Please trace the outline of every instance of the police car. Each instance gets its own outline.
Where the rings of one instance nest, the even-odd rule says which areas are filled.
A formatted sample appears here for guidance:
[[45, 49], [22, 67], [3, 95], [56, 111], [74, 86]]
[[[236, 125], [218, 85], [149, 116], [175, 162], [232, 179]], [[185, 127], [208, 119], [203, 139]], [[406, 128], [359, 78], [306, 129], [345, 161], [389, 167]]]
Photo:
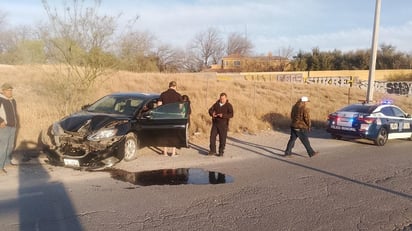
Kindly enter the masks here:
[[391, 104], [391, 101], [386, 101], [379, 104], [373, 104], [361, 103], [349, 105], [333, 113], [329, 114], [327, 121], [327, 132], [331, 134], [332, 138], [341, 139], [342, 137], [355, 138], [363, 138], [374, 141], [376, 145], [381, 146], [385, 145], [388, 139], [399, 139], [403, 138], [411, 140], [412, 138], [412, 120], [411, 115], [405, 112], [399, 107]]

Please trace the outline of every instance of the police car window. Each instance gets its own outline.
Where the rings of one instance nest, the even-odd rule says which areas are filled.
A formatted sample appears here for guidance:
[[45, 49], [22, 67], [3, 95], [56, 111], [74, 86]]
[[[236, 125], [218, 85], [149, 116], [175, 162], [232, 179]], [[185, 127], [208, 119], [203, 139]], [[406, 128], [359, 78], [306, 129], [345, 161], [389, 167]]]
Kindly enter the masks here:
[[382, 113], [386, 116], [395, 116], [395, 115], [390, 107], [385, 107], [381, 109], [381, 113]]
[[352, 112], [369, 113], [370, 113], [375, 110], [376, 106], [365, 105], [361, 104], [353, 104], [348, 106], [347, 106], [341, 109], [340, 111]]
[[394, 112], [394, 116], [399, 117], [405, 117], [405, 114], [399, 109], [395, 107], [392, 108]]

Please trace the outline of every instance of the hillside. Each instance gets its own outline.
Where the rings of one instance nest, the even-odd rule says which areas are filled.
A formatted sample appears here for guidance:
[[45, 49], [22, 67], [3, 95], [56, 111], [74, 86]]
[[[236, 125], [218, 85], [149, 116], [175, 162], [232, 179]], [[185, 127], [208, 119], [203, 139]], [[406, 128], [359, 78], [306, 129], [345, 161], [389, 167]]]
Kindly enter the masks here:
[[[233, 80], [217, 80], [215, 76], [209, 73], [171, 74], [147, 73], [116, 72], [99, 78], [97, 83], [91, 87], [89, 94], [72, 103], [70, 108], [64, 108], [68, 113], [79, 109], [83, 105], [94, 101], [108, 93], [126, 91], [151, 92], [160, 92], [166, 89], [169, 81], [176, 80], [178, 84], [178, 91], [190, 97], [192, 107], [191, 126], [191, 140], [207, 138], [209, 134], [210, 124], [210, 119], [207, 113], [208, 108], [216, 101], [221, 92], [226, 92], [230, 101], [234, 107], [235, 115], [230, 124], [230, 132], [235, 133], [247, 132], [253, 134], [270, 129], [287, 129], [289, 125], [289, 115], [291, 107], [302, 95], [308, 96], [311, 101], [310, 105], [314, 127], [323, 128], [328, 114], [347, 104], [357, 102], [366, 98], [366, 91], [354, 88], [333, 87], [321, 85], [294, 84], [290, 83], [249, 81], [241, 79]], [[58, 77], [51, 77], [50, 70], [41, 66], [14, 66], [0, 65], [0, 83], [9, 82], [14, 86], [14, 95], [17, 100], [21, 123], [21, 127], [18, 134], [17, 145], [19, 149], [35, 148], [41, 131], [66, 114], [60, 107], [65, 104], [61, 100], [70, 100], [73, 96], [61, 97], [64, 91], [54, 86], [50, 78], [60, 78]], [[412, 112], [412, 102], [408, 97], [402, 96], [386, 95], [375, 92], [374, 99], [390, 98], [408, 112]]]

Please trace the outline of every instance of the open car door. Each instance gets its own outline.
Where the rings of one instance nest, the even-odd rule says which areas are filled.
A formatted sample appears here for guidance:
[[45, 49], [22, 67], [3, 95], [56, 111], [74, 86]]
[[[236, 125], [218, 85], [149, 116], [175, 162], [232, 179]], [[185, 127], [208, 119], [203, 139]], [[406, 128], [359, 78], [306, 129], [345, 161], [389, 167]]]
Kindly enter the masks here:
[[188, 114], [188, 102], [179, 102], [177, 103], [172, 103], [159, 106], [144, 113], [142, 115], [139, 119], [141, 139], [147, 145], [153, 146], [180, 147], [188, 147], [189, 141]]

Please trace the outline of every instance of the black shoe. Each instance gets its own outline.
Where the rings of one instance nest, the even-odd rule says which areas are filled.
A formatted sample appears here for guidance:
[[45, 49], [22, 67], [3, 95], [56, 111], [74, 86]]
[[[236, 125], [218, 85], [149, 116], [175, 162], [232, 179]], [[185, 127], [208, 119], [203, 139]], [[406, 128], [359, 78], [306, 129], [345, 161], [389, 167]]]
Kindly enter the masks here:
[[217, 153], [219, 154], [215, 154], [215, 156], [222, 157], [223, 157], [223, 153]]
[[292, 156], [291, 152], [289, 152], [285, 151], [284, 154], [285, 157], [291, 157]]
[[216, 152], [210, 151], [209, 151], [208, 155], [211, 156], [212, 155], [216, 155]]
[[318, 154], [319, 154], [319, 152], [315, 152], [313, 153], [310, 155], [308, 156], [313, 157]]

